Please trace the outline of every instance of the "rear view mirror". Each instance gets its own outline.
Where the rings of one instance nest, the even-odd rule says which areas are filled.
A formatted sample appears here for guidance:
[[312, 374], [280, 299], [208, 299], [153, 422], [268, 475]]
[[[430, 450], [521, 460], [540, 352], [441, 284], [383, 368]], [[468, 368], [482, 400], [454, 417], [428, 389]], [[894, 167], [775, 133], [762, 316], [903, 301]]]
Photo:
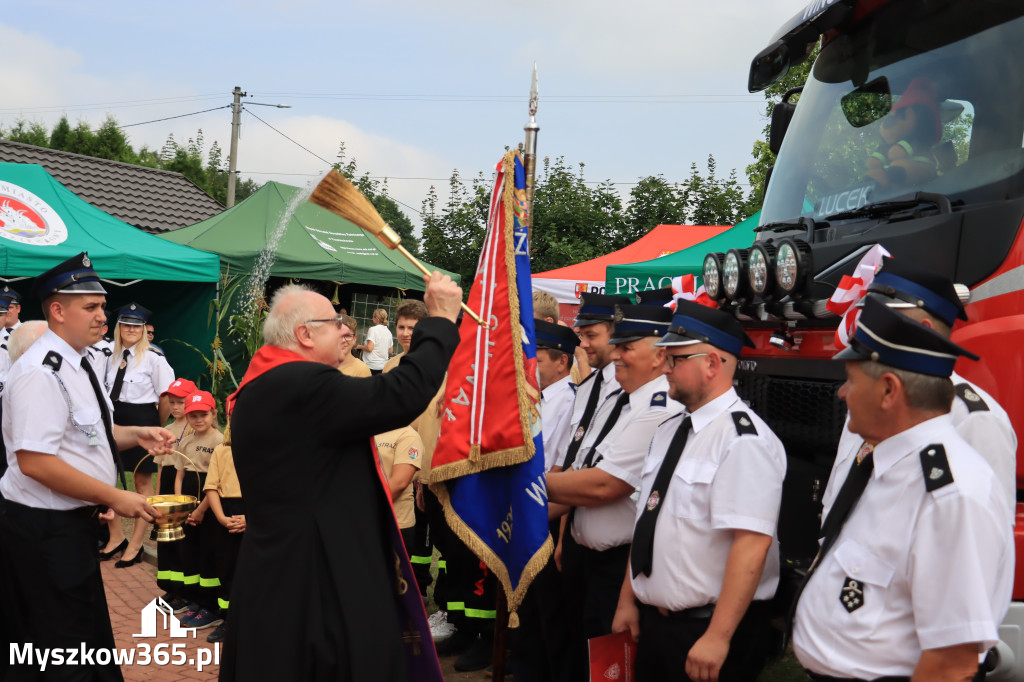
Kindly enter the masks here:
[[773, 107], [769, 135], [769, 147], [773, 154], [778, 155], [782, 143], [798, 103], [789, 101], [793, 95], [797, 95], [803, 90], [802, 86], [787, 91], [783, 96], [782, 100]]
[[785, 42], [778, 40], [760, 52], [754, 59], [751, 64], [748, 80], [748, 89], [751, 93], [761, 91], [777, 80], [785, 76], [790, 67], [790, 61], [789, 48]]
[[886, 116], [892, 109], [892, 96], [887, 79], [883, 76], [860, 87], [843, 96], [841, 100], [841, 107], [846, 120], [855, 128], [864, 127]]

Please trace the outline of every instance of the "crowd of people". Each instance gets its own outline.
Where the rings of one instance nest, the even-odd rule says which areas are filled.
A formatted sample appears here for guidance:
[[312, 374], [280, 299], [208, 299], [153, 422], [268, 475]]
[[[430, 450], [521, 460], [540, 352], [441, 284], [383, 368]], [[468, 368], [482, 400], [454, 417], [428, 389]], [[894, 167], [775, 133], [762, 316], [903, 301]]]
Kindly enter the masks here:
[[[788, 460], [782, 442], [734, 388], [739, 360], [754, 345], [735, 315], [673, 297], [670, 290], [648, 293], [635, 305], [624, 297], [584, 293], [572, 327], [559, 322], [558, 302], [540, 291], [534, 294], [548, 512], [555, 552], [532, 585], [509, 637], [510, 667], [517, 682], [572, 682], [589, 679], [588, 640], [624, 632], [637, 641], [636, 680], [753, 681], [788, 640], [810, 680], [981, 680], [983, 655], [996, 644], [1013, 582], [1016, 438], [1006, 413], [988, 393], [952, 372], [957, 359], [976, 357], [950, 340], [952, 326], [967, 315], [951, 281], [887, 258], [865, 297], [849, 347], [836, 355], [848, 377], [838, 393], [850, 410], [823, 500], [820, 548], [807, 573], [789, 572], [780, 562], [778, 524]], [[198, 500], [177, 542], [158, 542], [156, 596], [212, 642], [225, 641], [221, 679], [296, 679], [407, 680], [418, 659], [407, 646], [431, 594], [437, 609], [423, 625], [459, 671], [483, 670], [492, 662], [497, 585], [492, 573], [449, 528], [440, 500], [426, 484], [440, 430], [446, 367], [455, 348], [461, 288], [435, 272], [421, 301], [406, 301], [395, 310], [396, 356], [386, 310], [376, 310], [364, 344], [357, 345], [357, 321], [311, 290], [288, 284], [274, 294], [264, 328], [264, 342], [222, 414], [213, 395], [174, 373], [150, 334], [152, 313], [136, 302], [115, 311], [112, 338], [106, 336], [105, 292], [85, 253], [39, 276], [33, 285], [46, 319], [22, 323], [19, 294], [1, 290], [0, 372], [6, 471], [0, 481], [0, 579], [8, 640], [43, 647], [114, 646], [98, 564], [119, 555], [116, 568], [140, 562], [156, 494], [190, 495]], [[135, 493], [114, 479], [133, 472]], [[127, 538], [117, 515], [136, 520]]]

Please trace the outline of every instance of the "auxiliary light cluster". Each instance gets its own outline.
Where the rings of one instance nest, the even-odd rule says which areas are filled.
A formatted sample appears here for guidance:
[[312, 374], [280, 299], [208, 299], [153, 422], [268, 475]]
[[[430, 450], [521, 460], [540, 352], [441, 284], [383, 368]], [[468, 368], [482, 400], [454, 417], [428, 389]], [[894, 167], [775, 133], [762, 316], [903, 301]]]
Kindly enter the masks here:
[[750, 303], [756, 300], [763, 302], [778, 301], [785, 298], [796, 299], [805, 294], [812, 278], [812, 255], [810, 246], [802, 239], [786, 238], [774, 243], [757, 242], [748, 249], [732, 249], [725, 253], [709, 253], [703, 261], [703, 282], [709, 297], [718, 301], [727, 300], [738, 304]]

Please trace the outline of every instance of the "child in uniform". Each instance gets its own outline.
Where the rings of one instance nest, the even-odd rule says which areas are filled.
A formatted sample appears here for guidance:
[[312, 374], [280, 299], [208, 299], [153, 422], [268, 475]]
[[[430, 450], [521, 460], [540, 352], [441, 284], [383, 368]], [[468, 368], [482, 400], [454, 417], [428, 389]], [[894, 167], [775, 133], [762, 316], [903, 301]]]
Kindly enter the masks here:
[[185, 528], [186, 537], [181, 541], [182, 548], [186, 597], [190, 602], [181, 620], [181, 626], [202, 629], [218, 626], [222, 621], [216, 614], [216, 589], [219, 585], [215, 572], [214, 545], [211, 526], [203, 521], [210, 502], [202, 494], [213, 450], [224, 441], [217, 422], [216, 404], [212, 395], [205, 391], [198, 391], [187, 397], [184, 411], [193, 433], [184, 443], [181, 451], [188, 459], [178, 457], [175, 485], [176, 494], [194, 495], [201, 502], [189, 516]]
[[[182, 596], [185, 591], [180, 542], [157, 542], [157, 586], [165, 591], [162, 598], [176, 614], [186, 610], [189, 602]], [[184, 411], [186, 397], [199, 390], [192, 381], [185, 379], [177, 379], [160, 395], [161, 399], [167, 398], [173, 422], [166, 426], [177, 437], [173, 449], [180, 452], [182, 443], [191, 433]], [[177, 471], [175, 465], [178, 456], [172, 454], [155, 457], [160, 468], [156, 494], [174, 494]]]
[[412, 546], [415, 522], [414, 508], [415, 504], [412, 480], [420, 469], [421, 455], [423, 448], [420, 436], [414, 428], [407, 426], [375, 436], [375, 442], [381, 467], [389, 483], [395, 515], [407, 550]]
[[[216, 532], [216, 574], [220, 582], [218, 601], [221, 617], [226, 620], [230, 603], [230, 592], [235, 565], [246, 525], [242, 495], [234, 465], [230, 440], [230, 427], [225, 431], [223, 443], [215, 448], [210, 463], [205, 485], [206, 499], [212, 512], [219, 525], [215, 527]], [[207, 638], [208, 642], [223, 642], [226, 625], [224, 621]]]

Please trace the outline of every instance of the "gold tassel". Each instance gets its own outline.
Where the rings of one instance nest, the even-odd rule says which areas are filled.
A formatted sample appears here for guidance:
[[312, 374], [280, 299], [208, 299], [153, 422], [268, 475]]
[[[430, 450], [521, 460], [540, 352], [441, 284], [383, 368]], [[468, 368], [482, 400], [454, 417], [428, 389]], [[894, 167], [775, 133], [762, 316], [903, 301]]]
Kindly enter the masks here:
[[516, 611], [510, 611], [508, 623], [508, 627], [514, 629], [518, 628], [520, 624], [518, 615]]
[[339, 292], [339, 286], [336, 284], [333, 297], [331, 299], [331, 303], [334, 305], [340, 305]]

